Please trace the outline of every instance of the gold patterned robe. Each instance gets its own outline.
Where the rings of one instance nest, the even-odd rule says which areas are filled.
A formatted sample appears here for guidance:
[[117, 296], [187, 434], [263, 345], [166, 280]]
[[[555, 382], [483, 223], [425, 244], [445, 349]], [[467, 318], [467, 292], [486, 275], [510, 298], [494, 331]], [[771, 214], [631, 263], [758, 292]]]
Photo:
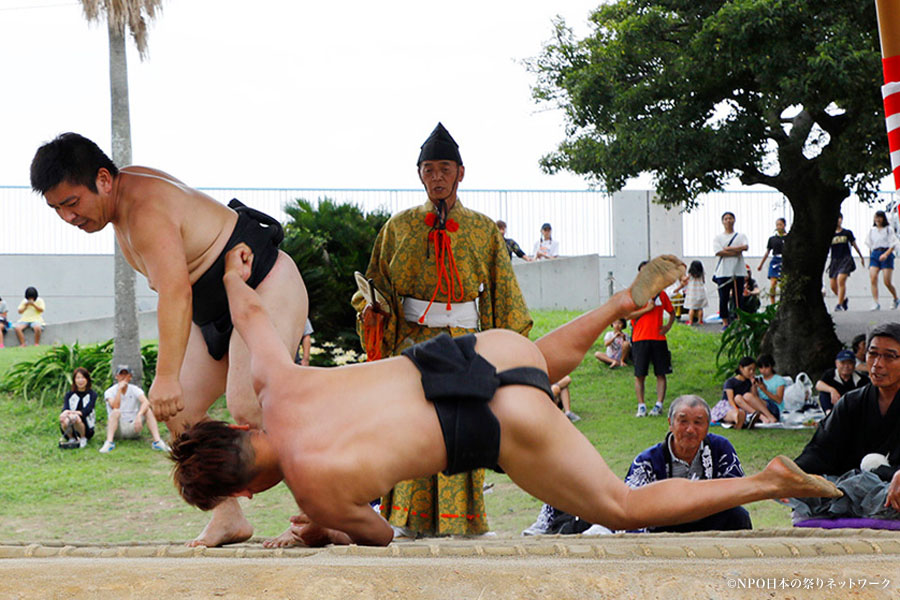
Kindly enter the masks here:
[[[456, 327], [430, 328], [403, 319], [402, 299], [407, 296], [427, 301], [432, 298], [437, 281], [434, 246], [427, 236], [431, 228], [426, 222], [426, 214], [436, 212], [430, 199], [425, 204], [396, 214], [384, 226], [377, 236], [366, 275], [390, 303], [391, 314], [385, 318], [381, 357], [396, 356], [413, 344], [425, 341], [445, 332], [454, 337], [471, 333], [475, 330]], [[486, 216], [466, 208], [457, 200], [446, 217], [459, 225], [458, 230], [447, 229], [463, 290], [463, 299], [454, 298], [454, 302], [466, 302], [478, 299], [479, 329], [505, 328], [527, 335], [531, 328], [532, 322], [511, 265], [506, 245], [494, 222]], [[488, 531], [483, 494], [484, 470], [448, 476], [442, 474], [398, 483], [382, 501], [382, 515], [393, 525], [405, 528], [419, 535], [475, 535]], [[442, 310], [447, 301], [447, 293], [438, 292], [431, 310]], [[352, 301], [359, 312], [365, 306], [362, 296], [357, 293]], [[385, 451], [402, 452], [403, 448], [387, 448]]]

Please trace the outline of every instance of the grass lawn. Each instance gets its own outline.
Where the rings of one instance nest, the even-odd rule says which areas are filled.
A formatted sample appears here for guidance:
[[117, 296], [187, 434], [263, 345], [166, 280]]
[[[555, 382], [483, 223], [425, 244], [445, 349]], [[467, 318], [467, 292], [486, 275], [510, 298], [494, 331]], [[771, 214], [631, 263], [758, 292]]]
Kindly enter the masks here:
[[[196, 535], [206, 522], [206, 515], [182, 502], [171, 485], [170, 463], [162, 453], [151, 451], [149, 433], [141, 440], [118, 442], [116, 450], [106, 456], [98, 453], [106, 421], [105, 408], [98, 408], [98, 432], [85, 450], [62, 451], [55, 446], [59, 435], [56, 419], [61, 407], [61, 399], [40, 403], [0, 394], [0, 500], [3, 516], [0, 520], [0, 542], [64, 541], [99, 542], [146, 542], [185, 541]], [[631, 368], [611, 370], [595, 361], [592, 351], [573, 375], [572, 407], [583, 419], [575, 425], [594, 443], [615, 473], [623, 477], [634, 455], [662, 439], [668, 426], [664, 418], [634, 418], [635, 400]], [[682, 393], [697, 393], [713, 404], [721, 393], [721, 383], [715, 375], [714, 360], [720, 336], [676, 325], [669, 336], [674, 372], [669, 378], [667, 401]], [[775, 454], [797, 455], [812, 433], [808, 430], [756, 430], [749, 432], [713, 428], [714, 432], [726, 435], [735, 445], [747, 472], [759, 471]], [[488, 471], [487, 480], [495, 485], [486, 497], [491, 528], [501, 535], [516, 535], [534, 520], [541, 503], [518, 489], [506, 476]], [[249, 501], [241, 501], [260, 538], [280, 534], [296, 507], [286, 488], [281, 485]], [[770, 501], [748, 505], [756, 528], [790, 526], [788, 510]], [[532, 340], [576, 315], [573, 311], [536, 311]], [[19, 361], [36, 357], [46, 348], [36, 347], [0, 349], [0, 374]], [[212, 410], [214, 417], [227, 419], [223, 399], [218, 400]], [[652, 374], [648, 379], [648, 391], [656, 390]]]

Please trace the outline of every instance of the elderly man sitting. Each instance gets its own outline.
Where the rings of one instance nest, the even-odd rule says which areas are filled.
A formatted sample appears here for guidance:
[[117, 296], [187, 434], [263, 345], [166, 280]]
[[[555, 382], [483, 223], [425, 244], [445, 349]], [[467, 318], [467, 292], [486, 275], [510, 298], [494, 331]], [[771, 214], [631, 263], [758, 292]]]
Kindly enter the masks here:
[[[681, 478], [697, 480], [744, 477], [744, 472], [735, 450], [727, 438], [709, 433], [710, 409], [704, 398], [694, 395], [681, 395], [672, 402], [668, 413], [669, 429], [664, 441], [645, 450], [636, 457], [629, 469], [625, 482], [630, 488], [638, 488], [656, 481], [672, 478]], [[752, 528], [750, 516], [745, 508], [738, 506], [692, 522], [672, 526], [649, 528], [645, 531], [662, 532], [688, 532], [714, 530], [735, 530]]]

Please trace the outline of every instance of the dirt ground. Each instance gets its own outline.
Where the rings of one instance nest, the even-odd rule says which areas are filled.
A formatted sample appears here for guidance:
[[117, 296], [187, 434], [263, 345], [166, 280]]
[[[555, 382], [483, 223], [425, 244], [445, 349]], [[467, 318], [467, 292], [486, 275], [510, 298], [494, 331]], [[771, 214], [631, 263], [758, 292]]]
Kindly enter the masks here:
[[269, 551], [254, 543], [219, 549], [190, 549], [168, 545], [113, 546], [0, 545], [0, 598], [17, 600], [169, 598], [212, 599], [282, 598], [295, 600], [414, 598], [518, 599], [693, 598], [860, 598], [900, 598], [900, 534], [851, 530], [838, 534], [817, 530], [800, 534], [772, 532], [725, 536], [631, 535], [588, 538], [573, 536], [486, 541], [448, 539], [398, 543], [385, 548], [350, 547]]

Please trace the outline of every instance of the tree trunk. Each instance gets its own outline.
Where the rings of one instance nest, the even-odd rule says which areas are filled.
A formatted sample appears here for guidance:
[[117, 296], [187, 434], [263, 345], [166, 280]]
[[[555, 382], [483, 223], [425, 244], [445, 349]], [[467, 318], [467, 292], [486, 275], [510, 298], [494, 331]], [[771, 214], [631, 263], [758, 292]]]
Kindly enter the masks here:
[[[115, 322], [115, 336], [113, 358], [113, 368], [119, 364], [126, 364], [132, 369], [134, 385], [141, 386], [143, 373], [137, 312], [134, 271], [125, 259], [116, 241], [114, 258]], [[124, 31], [118, 31], [113, 25], [108, 25], [109, 39], [112, 152], [112, 160], [120, 167], [131, 164], [131, 143], [126, 51]]]
[[800, 185], [794, 185], [782, 190], [794, 209], [794, 220], [785, 244], [783, 265], [784, 287], [778, 311], [763, 341], [762, 350], [773, 355], [779, 372], [795, 375], [802, 370], [814, 377], [834, 364], [834, 357], [842, 346], [835, 334], [834, 324], [827, 310], [822, 293], [822, 274], [842, 201], [848, 194], [847, 190], [826, 186], [813, 177], [805, 177]]

